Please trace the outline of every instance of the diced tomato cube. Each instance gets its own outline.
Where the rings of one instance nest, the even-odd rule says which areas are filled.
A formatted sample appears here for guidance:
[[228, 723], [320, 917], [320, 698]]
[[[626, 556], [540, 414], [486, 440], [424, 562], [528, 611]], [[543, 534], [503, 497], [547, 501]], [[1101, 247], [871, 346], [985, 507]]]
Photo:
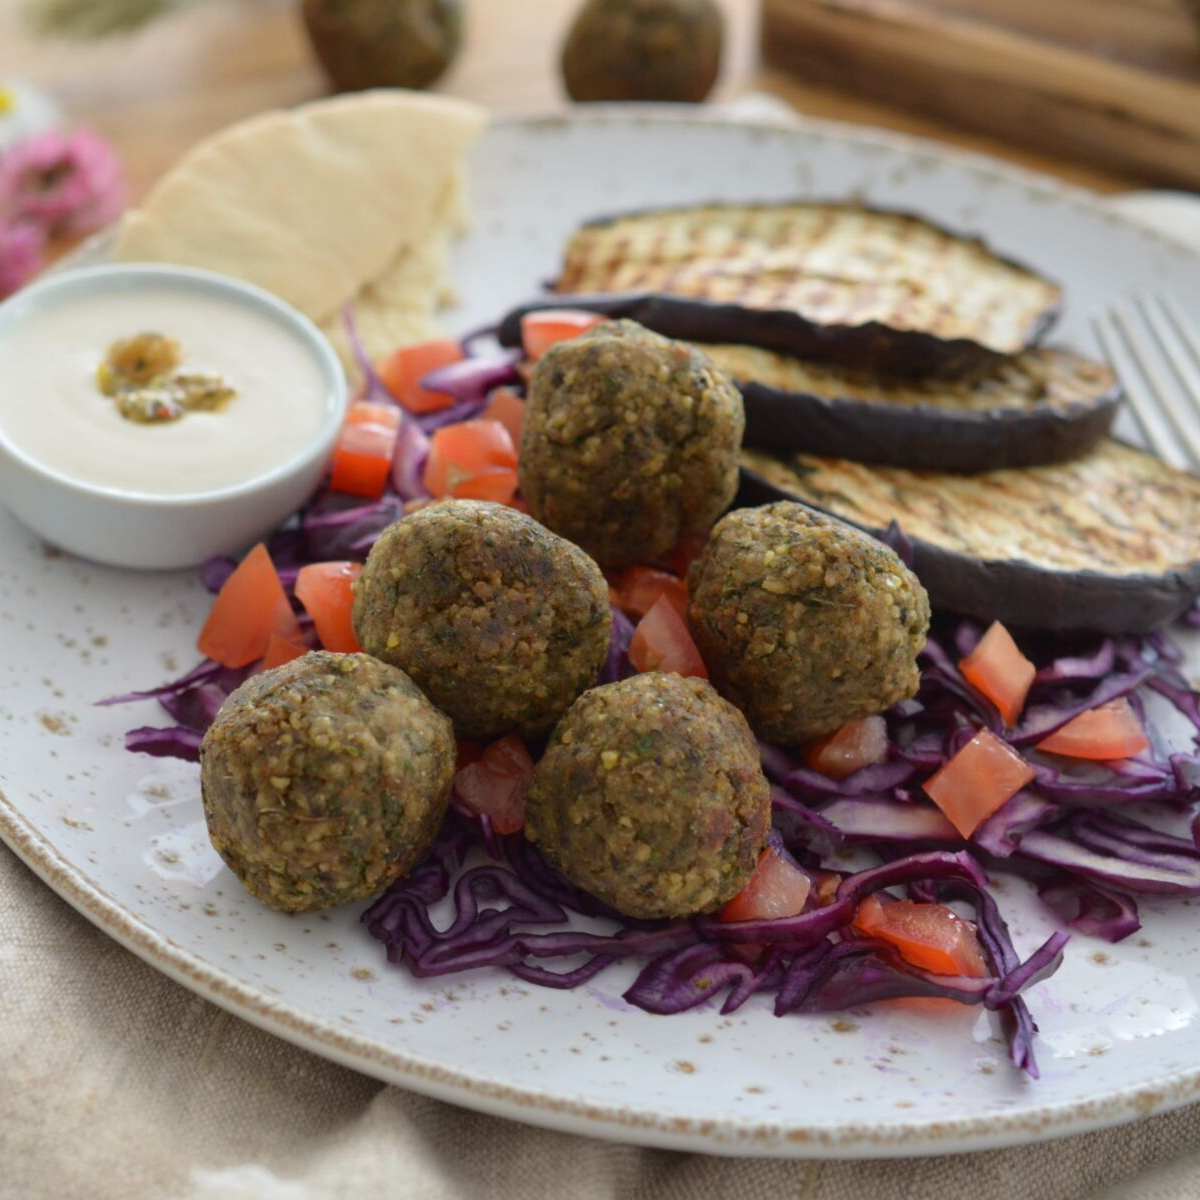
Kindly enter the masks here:
[[343, 429], [335, 448], [330, 486], [335, 491], [377, 499], [383, 492], [390, 474], [402, 416], [401, 411], [393, 406], [358, 402], [350, 407]]
[[604, 317], [598, 314], [580, 310], [564, 309], [550, 309], [527, 313], [522, 318], [521, 324], [523, 345], [528, 358], [536, 361], [558, 342], [573, 339], [603, 321]]
[[354, 562], [328, 562], [307, 565], [300, 569], [295, 587], [296, 595], [314, 621], [322, 647], [327, 651], [353, 653], [362, 651], [352, 623], [353, 585], [362, 570], [362, 564]]
[[482, 415], [486, 419], [499, 421], [507, 429], [518, 452], [521, 444], [526, 402], [511, 389], [501, 387], [494, 390]]
[[647, 614], [660, 597], [666, 597], [681, 617], [686, 620], [688, 597], [687, 587], [683, 580], [665, 571], [643, 566], [632, 566], [624, 569], [616, 579], [614, 587], [618, 606], [629, 615], [641, 617]]
[[1123, 697], [1092, 709], [1083, 712], [1037, 744], [1037, 749], [1079, 759], [1109, 761], [1131, 757], [1147, 749], [1149, 744], [1144, 728], [1127, 700]]
[[298, 621], [265, 545], [260, 542], [245, 556], [221, 588], [197, 640], [197, 650], [230, 669], [248, 665], [265, 656], [273, 634], [282, 640], [298, 643], [302, 640]]
[[987, 976], [988, 970], [974, 925], [960, 917], [951, 909], [941, 904], [885, 899], [873, 894], [867, 896], [859, 905], [851, 926], [860, 934], [886, 942], [895, 947], [903, 959], [915, 966], [936, 974], [977, 977]]
[[524, 826], [524, 798], [533, 774], [534, 764], [523, 742], [515, 735], [508, 735], [487, 746], [478, 759], [463, 766], [456, 772], [454, 785], [460, 801], [474, 813], [487, 815], [495, 832], [502, 834], [514, 833]]
[[425, 486], [435, 498], [487, 499], [507, 504], [517, 488], [517, 455], [511, 436], [503, 424], [495, 420], [477, 419], [442, 427], [433, 434], [423, 478]]
[[452, 495], [458, 499], [470, 499], [490, 501], [507, 505], [511, 504], [518, 486], [517, 471], [506, 469], [497, 469], [483, 472], [463, 481], [452, 488]]
[[422, 380], [437, 369], [459, 362], [465, 357], [461, 344], [453, 339], [441, 339], [400, 348], [379, 365], [378, 372], [383, 383], [399, 403], [411, 413], [420, 414], [437, 411], [449, 407], [455, 403], [454, 397], [446, 393], [427, 390], [422, 385]]
[[997, 811], [1015, 794], [1035, 777], [1035, 771], [1013, 748], [989, 731], [982, 730], [924, 784], [924, 789], [964, 838], [969, 838], [978, 826]]
[[888, 753], [888, 739], [885, 719], [881, 716], [872, 716], [848, 722], [833, 734], [812, 744], [807, 750], [805, 756], [809, 766], [833, 779], [841, 780], [863, 767], [885, 761]]
[[958, 665], [967, 682], [995, 705], [1009, 729], [1014, 727], [1022, 711], [1036, 672], [1034, 664], [1022, 654], [1005, 626], [997, 621], [991, 625], [975, 648]]
[[635, 629], [629, 648], [629, 660], [638, 672], [659, 671], [708, 679], [708, 671], [683, 619], [666, 596], [661, 595]]
[[798, 915], [806, 905], [812, 886], [810, 876], [772, 845], [768, 845], [761, 852], [754, 872], [747, 884], [720, 910], [719, 919], [725, 922], [774, 919]]
[[287, 663], [307, 653], [310, 648], [305, 644], [286, 640], [272, 633], [261, 663], [261, 670], [270, 670]]

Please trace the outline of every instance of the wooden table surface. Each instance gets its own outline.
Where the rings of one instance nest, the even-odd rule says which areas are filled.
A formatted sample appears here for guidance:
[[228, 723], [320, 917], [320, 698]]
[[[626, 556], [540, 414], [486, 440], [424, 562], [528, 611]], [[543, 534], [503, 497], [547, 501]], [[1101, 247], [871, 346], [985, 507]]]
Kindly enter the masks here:
[[[87, 123], [111, 138], [125, 161], [133, 195], [138, 195], [193, 142], [214, 129], [261, 110], [321, 96], [326, 86], [309, 53], [294, 0], [205, 0], [130, 37], [81, 44], [34, 40], [20, 25], [12, 4], [0, 0], [0, 78], [17, 76], [48, 89], [74, 121]], [[464, 48], [438, 89], [477, 101], [499, 112], [544, 111], [564, 103], [557, 63], [558, 46], [579, 0], [467, 0], [468, 20]], [[759, 90], [781, 96], [803, 113], [917, 133], [988, 152], [1105, 192], [1139, 185], [1138, 181], [1030, 152], [935, 121], [895, 110], [759, 67], [757, 48], [757, 0], [720, 0], [727, 19], [727, 43], [717, 100]]]

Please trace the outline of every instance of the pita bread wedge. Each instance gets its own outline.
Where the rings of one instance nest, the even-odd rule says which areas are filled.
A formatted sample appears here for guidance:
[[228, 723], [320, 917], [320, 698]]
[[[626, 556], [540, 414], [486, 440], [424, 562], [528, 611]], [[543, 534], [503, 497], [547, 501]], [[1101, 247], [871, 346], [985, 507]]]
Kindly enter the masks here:
[[[352, 300], [356, 329], [367, 356], [376, 363], [400, 347], [446, 336], [435, 312], [454, 301], [453, 291], [446, 279], [446, 267], [452, 241], [470, 227], [463, 173], [457, 171], [422, 239], [404, 249], [380, 276], [368, 283]], [[350, 344], [342, 309], [320, 324], [341, 359], [352, 384], [360, 382], [361, 372]]]
[[114, 257], [124, 261], [165, 261], [201, 267], [239, 277], [274, 292], [320, 323], [399, 260], [406, 248], [421, 244], [434, 221], [445, 221], [438, 209], [466, 152], [484, 127], [484, 111], [465, 102], [417, 93], [385, 89], [324, 100], [289, 111], [264, 114], [216, 134], [189, 152], [122, 221]]

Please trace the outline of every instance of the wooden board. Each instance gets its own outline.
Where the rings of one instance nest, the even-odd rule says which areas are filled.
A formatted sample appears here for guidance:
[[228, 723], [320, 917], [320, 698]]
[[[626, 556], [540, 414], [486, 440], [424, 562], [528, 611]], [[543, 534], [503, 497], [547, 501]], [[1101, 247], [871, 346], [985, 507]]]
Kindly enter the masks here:
[[761, 37], [764, 59], [808, 81], [841, 87], [1006, 137], [1017, 143], [1161, 184], [1200, 188], [1200, 15], [1188, 0], [764, 0]]

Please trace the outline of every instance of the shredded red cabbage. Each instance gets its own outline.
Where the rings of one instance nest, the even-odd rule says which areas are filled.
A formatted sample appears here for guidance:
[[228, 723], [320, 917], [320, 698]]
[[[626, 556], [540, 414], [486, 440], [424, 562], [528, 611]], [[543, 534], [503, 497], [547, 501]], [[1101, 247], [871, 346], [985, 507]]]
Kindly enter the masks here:
[[347, 302], [342, 311], [343, 322], [351, 349], [364, 380], [364, 392], [362, 398], [365, 402], [394, 405], [396, 401], [378, 374], [370, 357], [366, 352], [358, 330], [353, 303]]
[[405, 512], [403, 501], [398, 495], [387, 492], [377, 501], [365, 502], [360, 498], [332, 492], [320, 492], [310, 500], [302, 511], [300, 528], [304, 543], [304, 558], [311, 562], [348, 560], [363, 561], [383, 530], [401, 518]]
[[600, 684], [617, 682], [636, 673], [628, 660], [628, 652], [634, 629], [633, 622], [618, 608], [613, 606], [611, 611], [612, 619], [609, 652], [600, 679]]
[[1063, 876], [1043, 884], [1038, 890], [1040, 898], [1055, 911], [1068, 926], [1081, 932], [1113, 942], [1119, 941], [1137, 931], [1141, 926], [1136, 905], [1131, 897], [1080, 879]]
[[125, 734], [124, 743], [126, 750], [158, 757], [172, 757], [198, 763], [202, 732], [182, 726], [175, 726], [166, 728], [142, 727], [130, 730]]
[[429, 450], [429, 439], [426, 434], [414, 420], [409, 419], [403, 422], [399, 431], [391, 475], [391, 484], [399, 498], [405, 502], [429, 498], [430, 494], [423, 481], [423, 473]]
[[458, 404], [472, 404], [479, 408], [485, 405], [491, 392], [498, 387], [519, 384], [521, 379], [516, 367], [523, 357], [522, 351], [513, 349], [500, 351], [487, 356], [469, 357], [431, 372], [421, 380], [421, 386], [427, 390], [451, 395]]

